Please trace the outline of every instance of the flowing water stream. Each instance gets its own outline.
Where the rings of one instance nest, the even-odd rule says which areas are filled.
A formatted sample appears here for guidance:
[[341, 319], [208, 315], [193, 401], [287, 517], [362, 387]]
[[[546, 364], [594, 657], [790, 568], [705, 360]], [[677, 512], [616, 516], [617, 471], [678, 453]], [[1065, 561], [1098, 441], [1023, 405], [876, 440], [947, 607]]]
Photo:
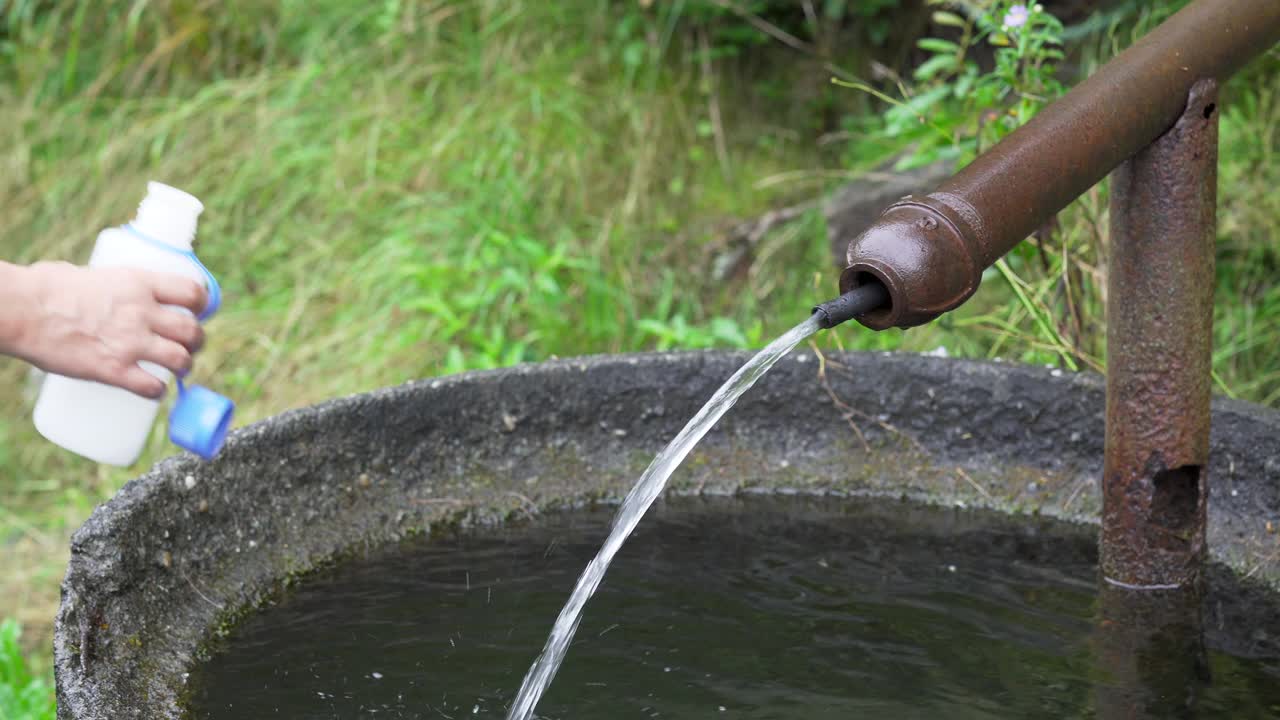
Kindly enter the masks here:
[[608, 536], [599, 552], [586, 568], [554, 625], [544, 649], [532, 665], [508, 714], [508, 720], [530, 720], [539, 700], [554, 678], [580, 622], [585, 605], [598, 588], [612, 560], [654, 501], [661, 493], [671, 475], [692, 449], [745, 392], [779, 360], [821, 327], [820, 318], [815, 314], [764, 348], [724, 383], [672, 441], [657, 455], [621, 504]]

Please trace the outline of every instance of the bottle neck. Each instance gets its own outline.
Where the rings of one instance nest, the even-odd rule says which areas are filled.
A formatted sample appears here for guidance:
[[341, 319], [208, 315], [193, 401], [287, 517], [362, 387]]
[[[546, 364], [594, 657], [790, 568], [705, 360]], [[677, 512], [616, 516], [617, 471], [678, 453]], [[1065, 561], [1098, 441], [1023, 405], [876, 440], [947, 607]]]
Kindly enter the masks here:
[[151, 182], [148, 186], [148, 194], [139, 205], [137, 213], [131, 224], [141, 234], [180, 250], [191, 251], [198, 218], [204, 207], [195, 197], [167, 185]]

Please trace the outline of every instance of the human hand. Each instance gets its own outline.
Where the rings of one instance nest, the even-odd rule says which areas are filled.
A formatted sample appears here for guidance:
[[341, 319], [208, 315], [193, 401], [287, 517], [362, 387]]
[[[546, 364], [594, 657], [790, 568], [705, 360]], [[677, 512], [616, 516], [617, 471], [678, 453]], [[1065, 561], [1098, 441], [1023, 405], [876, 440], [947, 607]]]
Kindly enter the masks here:
[[0, 352], [16, 356], [47, 372], [114, 385], [148, 398], [159, 398], [165, 393], [165, 384], [136, 364], [147, 360], [181, 376], [191, 369], [193, 354], [203, 346], [204, 332], [196, 318], [164, 306], [180, 306], [198, 315], [207, 305], [207, 292], [201, 284], [185, 276], [125, 268], [87, 268], [59, 262], [43, 262], [20, 268], [8, 266], [5, 278], [15, 278], [0, 288], [0, 312], [10, 317], [0, 318]]

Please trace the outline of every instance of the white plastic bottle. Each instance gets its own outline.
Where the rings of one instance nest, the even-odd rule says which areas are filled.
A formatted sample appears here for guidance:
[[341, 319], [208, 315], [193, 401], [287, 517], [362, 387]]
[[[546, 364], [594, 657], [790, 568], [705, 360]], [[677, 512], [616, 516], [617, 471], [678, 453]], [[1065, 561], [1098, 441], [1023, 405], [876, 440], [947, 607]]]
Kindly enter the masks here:
[[[34, 411], [34, 425], [45, 438], [66, 449], [97, 462], [119, 466], [129, 466], [138, 459], [151, 432], [160, 403], [113, 386], [50, 374], [44, 380]], [[192, 195], [164, 184], [151, 182], [134, 219], [129, 225], [105, 229], [98, 237], [88, 265], [95, 267], [122, 266], [184, 275], [207, 285], [207, 274], [191, 253], [198, 217], [203, 210], [203, 204]], [[161, 366], [141, 361], [140, 366], [167, 384], [172, 380], [172, 374]], [[174, 311], [190, 313], [186, 309], [174, 306]]]

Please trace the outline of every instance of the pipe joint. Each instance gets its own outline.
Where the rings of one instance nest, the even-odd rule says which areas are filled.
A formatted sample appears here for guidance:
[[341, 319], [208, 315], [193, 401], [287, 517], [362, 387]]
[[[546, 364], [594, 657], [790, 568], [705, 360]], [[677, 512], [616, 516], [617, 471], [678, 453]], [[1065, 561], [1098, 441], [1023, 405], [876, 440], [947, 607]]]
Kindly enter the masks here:
[[851, 242], [848, 248], [846, 268], [841, 276], [840, 289], [842, 294], [873, 281], [883, 284], [889, 295], [889, 304], [855, 318], [863, 325], [876, 331], [892, 327], [907, 328], [924, 324], [964, 303], [977, 289], [987, 262], [987, 248], [979, 220], [962, 202], [960, 210], [945, 195], [936, 193], [929, 196], [908, 196], [887, 208], [876, 222]]

